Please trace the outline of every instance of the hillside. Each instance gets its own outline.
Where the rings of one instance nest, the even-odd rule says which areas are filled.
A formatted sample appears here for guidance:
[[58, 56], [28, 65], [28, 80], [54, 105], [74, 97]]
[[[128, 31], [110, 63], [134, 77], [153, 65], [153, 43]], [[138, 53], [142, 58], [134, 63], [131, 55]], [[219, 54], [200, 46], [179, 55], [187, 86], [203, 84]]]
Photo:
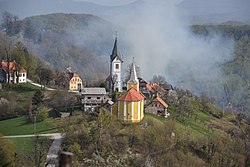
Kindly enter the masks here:
[[29, 17], [23, 20], [24, 26], [23, 34], [27, 44], [34, 48], [35, 54], [51, 65], [56, 69], [63, 70], [70, 66], [85, 80], [90, 80], [95, 81], [106, 78], [108, 71], [108, 65], [105, 65], [105, 62], [108, 62], [109, 55], [112, 49], [114, 32], [110, 23], [95, 16], [84, 14], [63, 14], [53, 14]]
[[191, 20], [193, 24], [212, 23], [220, 23], [232, 20], [233, 21], [240, 21], [246, 23], [250, 23], [249, 15], [250, 16], [249, 10], [250, 2], [247, 0], [241, 0], [237, 1], [231, 0], [212, 0], [208, 1], [192, 0], [183, 0], [178, 6], [187, 12], [187, 14]]

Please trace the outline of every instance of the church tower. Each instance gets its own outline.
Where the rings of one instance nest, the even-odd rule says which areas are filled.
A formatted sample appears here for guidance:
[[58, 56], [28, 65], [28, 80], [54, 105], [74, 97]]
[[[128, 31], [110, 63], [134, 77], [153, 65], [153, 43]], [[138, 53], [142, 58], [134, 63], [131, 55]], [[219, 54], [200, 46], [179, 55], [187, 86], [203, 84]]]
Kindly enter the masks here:
[[110, 85], [111, 83], [110, 88], [114, 90], [112, 91], [117, 91], [121, 92], [122, 90], [122, 65], [123, 61], [122, 61], [120, 53], [118, 49], [117, 38], [117, 36], [116, 36], [114, 45], [112, 53], [110, 56], [110, 81], [111, 79]]
[[130, 78], [127, 83], [127, 90], [131, 89], [129, 88], [133, 88], [136, 89], [139, 93], [139, 82], [136, 71], [136, 67], [134, 57], [133, 60], [131, 70]]

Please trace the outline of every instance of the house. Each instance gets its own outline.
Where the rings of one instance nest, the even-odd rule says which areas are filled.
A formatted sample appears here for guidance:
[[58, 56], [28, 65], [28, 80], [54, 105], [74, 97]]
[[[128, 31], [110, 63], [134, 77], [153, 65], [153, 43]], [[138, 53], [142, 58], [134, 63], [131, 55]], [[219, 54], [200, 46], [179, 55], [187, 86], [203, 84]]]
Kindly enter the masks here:
[[145, 109], [145, 113], [149, 113], [157, 115], [166, 116], [167, 116], [170, 114], [167, 112], [168, 106], [167, 102], [166, 104], [158, 95], [150, 102], [149, 103], [146, 107]]
[[127, 87], [128, 91], [120, 97], [119, 97], [117, 102], [113, 105], [112, 112], [113, 115], [119, 120], [125, 122], [139, 122], [143, 119], [144, 115], [144, 101], [145, 97], [139, 90], [139, 81], [137, 77], [135, 68], [135, 64], [133, 61], [133, 68], [131, 71], [131, 73], [129, 81], [127, 83]]
[[94, 112], [96, 108], [100, 107], [102, 104], [106, 103], [107, 99], [107, 93], [105, 88], [82, 88], [79, 93], [79, 98], [82, 108], [83, 111], [86, 112], [90, 112], [88, 113]]
[[[27, 72], [25, 68], [15, 62], [16, 61], [10, 62], [2, 61], [0, 65], [0, 82], [5, 83], [26, 83], [27, 81]], [[10, 75], [8, 78], [8, 71]]]
[[151, 93], [147, 87], [146, 85], [149, 84], [142, 78], [138, 77], [139, 83], [139, 88], [141, 93], [147, 98], [151, 98], [152, 94]]
[[121, 55], [118, 49], [117, 38], [116, 36], [112, 54], [110, 56], [110, 73], [106, 80], [106, 85], [107, 89], [111, 92], [114, 91], [121, 92], [122, 90], [122, 64], [123, 62], [121, 58]]
[[69, 73], [69, 90], [72, 91], [78, 91], [83, 87], [82, 80], [76, 73]]
[[71, 70], [71, 67], [68, 67], [67, 70], [68, 77], [69, 79], [68, 84], [69, 82], [68, 86], [69, 84], [68, 90], [71, 91], [77, 91], [81, 90], [82, 87], [83, 89], [83, 82], [81, 78], [80, 78], [78, 74], [77, 74]]
[[155, 83], [149, 83], [151, 84], [146, 84], [146, 87], [151, 94], [151, 97], [158, 95], [157, 94], [161, 96], [161, 97], [169, 93], [168, 92], [168, 91], [163, 88], [159, 85]]

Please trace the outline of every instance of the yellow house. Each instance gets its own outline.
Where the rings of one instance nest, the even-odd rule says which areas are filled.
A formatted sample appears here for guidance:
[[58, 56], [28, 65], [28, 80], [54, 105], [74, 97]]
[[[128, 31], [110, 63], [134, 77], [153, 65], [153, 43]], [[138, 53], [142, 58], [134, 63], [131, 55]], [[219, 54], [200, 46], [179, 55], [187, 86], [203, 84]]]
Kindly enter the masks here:
[[75, 73], [69, 73], [69, 90], [72, 91], [79, 91], [83, 86], [82, 79]]
[[115, 117], [119, 120], [126, 122], [139, 122], [143, 119], [144, 115], [144, 102], [145, 96], [141, 93], [139, 91], [139, 82], [136, 74], [135, 65], [133, 61], [133, 64], [131, 72], [130, 79], [127, 84], [128, 90], [125, 94], [118, 98], [118, 102], [113, 105], [112, 112]]

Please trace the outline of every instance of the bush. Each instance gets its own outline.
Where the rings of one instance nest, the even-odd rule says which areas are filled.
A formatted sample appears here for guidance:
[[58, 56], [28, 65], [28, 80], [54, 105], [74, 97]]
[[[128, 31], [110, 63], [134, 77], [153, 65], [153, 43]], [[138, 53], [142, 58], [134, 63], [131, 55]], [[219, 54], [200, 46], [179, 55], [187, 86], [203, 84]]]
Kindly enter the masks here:
[[2, 138], [2, 136], [0, 133], [0, 166], [14, 166], [15, 160], [15, 150], [13, 144], [6, 139]]
[[36, 116], [37, 116], [37, 122], [39, 122], [43, 121], [47, 118], [48, 118], [49, 109], [47, 107], [43, 106], [38, 108]]

